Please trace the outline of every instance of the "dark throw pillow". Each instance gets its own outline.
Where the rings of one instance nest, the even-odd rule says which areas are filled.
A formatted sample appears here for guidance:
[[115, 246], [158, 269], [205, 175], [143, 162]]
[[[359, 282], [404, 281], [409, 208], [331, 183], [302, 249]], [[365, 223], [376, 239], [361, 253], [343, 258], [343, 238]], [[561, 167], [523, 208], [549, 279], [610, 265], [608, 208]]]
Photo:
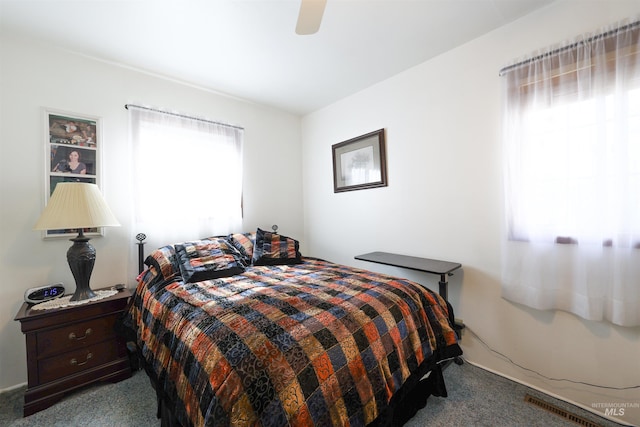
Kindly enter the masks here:
[[292, 238], [274, 233], [265, 231], [258, 228], [256, 234], [256, 238], [254, 247], [252, 260], [254, 265], [285, 265], [302, 263], [302, 257], [299, 251], [299, 242]]
[[176, 257], [175, 248], [171, 244], [152, 251], [144, 262], [149, 267], [153, 267], [155, 275], [163, 279], [168, 279], [179, 273], [179, 268]]
[[245, 268], [245, 264], [240, 253], [224, 238], [218, 238], [184, 243], [175, 245], [177, 258], [184, 283], [192, 283], [224, 277], [232, 276], [243, 272]]
[[250, 232], [248, 233], [234, 233], [227, 236], [227, 240], [243, 255], [245, 259], [247, 264], [251, 264], [253, 256], [254, 247], [256, 238], [256, 232]]

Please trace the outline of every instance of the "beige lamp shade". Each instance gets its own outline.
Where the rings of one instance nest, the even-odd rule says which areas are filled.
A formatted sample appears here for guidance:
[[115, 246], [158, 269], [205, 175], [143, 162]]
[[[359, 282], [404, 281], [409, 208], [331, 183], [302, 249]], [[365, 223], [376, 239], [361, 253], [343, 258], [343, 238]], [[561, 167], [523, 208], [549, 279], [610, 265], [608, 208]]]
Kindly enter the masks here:
[[120, 224], [108, 207], [97, 185], [88, 183], [67, 182], [69, 183], [58, 183], [48, 203], [36, 224], [33, 230], [47, 230], [88, 228], [110, 226], [119, 226]]

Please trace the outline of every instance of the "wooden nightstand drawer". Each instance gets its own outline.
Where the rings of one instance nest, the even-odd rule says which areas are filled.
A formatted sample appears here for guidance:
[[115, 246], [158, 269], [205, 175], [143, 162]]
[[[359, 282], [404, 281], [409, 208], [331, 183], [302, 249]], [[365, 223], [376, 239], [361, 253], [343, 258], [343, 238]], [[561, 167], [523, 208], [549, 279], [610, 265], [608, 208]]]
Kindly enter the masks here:
[[72, 324], [66, 326], [37, 333], [37, 341], [38, 357], [44, 358], [64, 352], [83, 347], [115, 337], [115, 333], [114, 328], [116, 320], [116, 316], [109, 316], [78, 323]]
[[113, 345], [113, 341], [104, 341], [65, 353], [42, 360], [38, 363], [39, 375], [40, 381], [45, 383], [90, 369], [116, 359], [118, 355], [117, 347]]

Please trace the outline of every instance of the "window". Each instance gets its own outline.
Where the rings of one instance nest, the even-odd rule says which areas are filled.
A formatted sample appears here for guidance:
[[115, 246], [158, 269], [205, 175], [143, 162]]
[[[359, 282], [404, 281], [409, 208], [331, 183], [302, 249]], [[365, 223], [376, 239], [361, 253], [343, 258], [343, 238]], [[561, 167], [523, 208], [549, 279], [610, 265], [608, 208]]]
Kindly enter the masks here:
[[522, 138], [517, 169], [512, 172], [517, 184], [512, 186], [510, 198], [520, 206], [511, 212], [509, 232], [512, 239], [520, 240], [545, 239], [610, 244], [625, 246], [639, 246], [640, 239], [640, 89], [635, 88], [617, 95], [609, 94], [597, 99], [592, 98], [530, 109], [523, 114], [521, 125]]
[[639, 25], [635, 23], [614, 28], [542, 54], [530, 60], [503, 70], [504, 101], [503, 130], [505, 164], [506, 237], [503, 268], [503, 295], [509, 299], [541, 309], [557, 308], [567, 310], [589, 319], [608, 319], [620, 324], [640, 324], [640, 317], [623, 302], [632, 293], [639, 296], [640, 279], [632, 262], [638, 262], [640, 243], [640, 70]]
[[242, 218], [242, 144], [243, 130], [237, 127], [171, 113], [129, 105], [132, 145], [134, 154], [135, 198], [135, 223], [137, 228], [163, 244], [234, 232], [240, 229]]

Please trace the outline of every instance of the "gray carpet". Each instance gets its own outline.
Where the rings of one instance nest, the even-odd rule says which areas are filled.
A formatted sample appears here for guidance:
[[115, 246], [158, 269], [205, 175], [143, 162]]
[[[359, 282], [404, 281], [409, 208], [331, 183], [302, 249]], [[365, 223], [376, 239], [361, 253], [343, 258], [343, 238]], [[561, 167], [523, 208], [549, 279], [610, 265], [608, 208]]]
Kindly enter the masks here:
[[[445, 398], [430, 397], [425, 408], [418, 412], [405, 426], [410, 427], [441, 426], [492, 426], [516, 426], [539, 427], [561, 426], [574, 427], [579, 425], [523, 401], [527, 393], [580, 415], [601, 426], [614, 427], [619, 425], [576, 407], [560, 401], [469, 364], [459, 365], [451, 364], [444, 372], [449, 396]], [[145, 373], [139, 370], [129, 379], [116, 384], [105, 384], [90, 387], [72, 394], [53, 406], [23, 419], [22, 410], [24, 388], [0, 394], [0, 426], [14, 427], [61, 426], [109, 426], [159, 426], [160, 422], [156, 418], [155, 394]]]

